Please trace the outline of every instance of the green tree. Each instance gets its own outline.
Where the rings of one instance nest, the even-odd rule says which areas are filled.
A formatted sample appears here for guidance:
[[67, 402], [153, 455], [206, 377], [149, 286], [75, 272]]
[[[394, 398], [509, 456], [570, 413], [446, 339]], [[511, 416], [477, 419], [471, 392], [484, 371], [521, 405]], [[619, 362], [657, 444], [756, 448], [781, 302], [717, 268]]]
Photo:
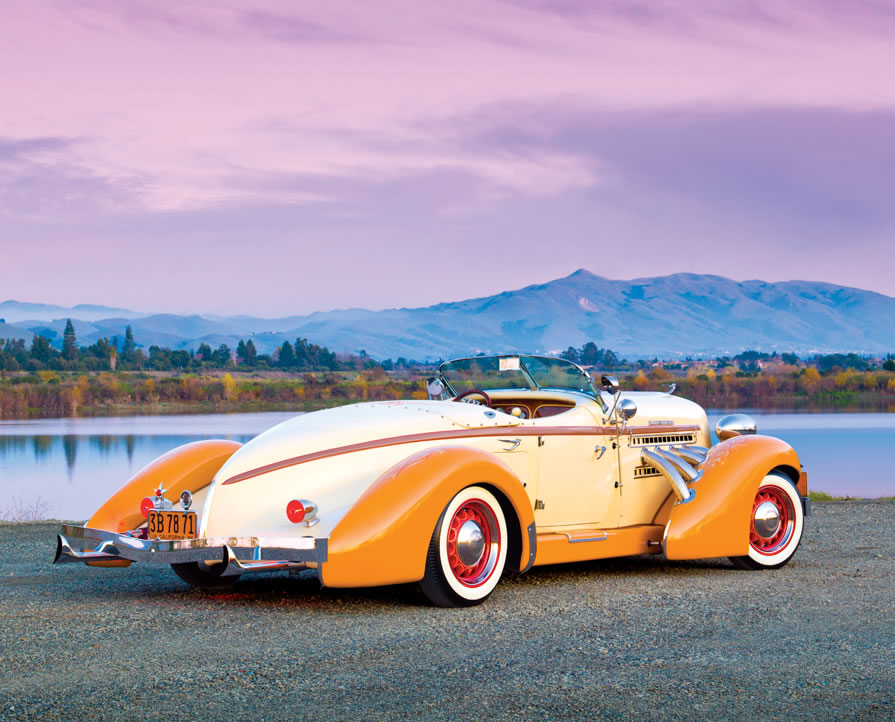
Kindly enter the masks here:
[[58, 353], [51, 346], [47, 338], [37, 333], [33, 338], [30, 353], [31, 359], [43, 363], [47, 363]]
[[279, 350], [278, 365], [282, 367], [290, 367], [295, 365], [295, 355], [293, 347], [288, 341], [285, 341]]
[[223, 343], [217, 348], [216, 354], [219, 364], [225, 366], [229, 365], [231, 361], [231, 352], [229, 346]]
[[256, 348], [251, 338], [246, 344], [246, 365], [250, 367], [254, 367], [257, 362], [257, 353]]
[[135, 365], [137, 361], [136, 346], [132, 330], [130, 325], [128, 325], [125, 330], [125, 337], [120, 356], [121, 363], [126, 366], [131, 366]]
[[63, 358], [68, 361], [75, 362], [78, 360], [78, 349], [75, 331], [71, 319], [67, 319], [63, 337], [62, 354]]
[[237, 348], [236, 353], [237, 359], [237, 363], [241, 363], [246, 364], [247, 356], [247, 348], [244, 340], [240, 339]]

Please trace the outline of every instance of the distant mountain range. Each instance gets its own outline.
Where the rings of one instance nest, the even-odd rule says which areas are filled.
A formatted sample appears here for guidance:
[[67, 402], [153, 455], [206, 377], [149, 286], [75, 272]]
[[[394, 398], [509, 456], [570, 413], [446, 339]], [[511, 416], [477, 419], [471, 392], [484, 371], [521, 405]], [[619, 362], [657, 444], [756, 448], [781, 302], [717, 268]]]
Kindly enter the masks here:
[[895, 298], [868, 291], [819, 282], [795, 281], [776, 283], [757, 281], [738, 282], [714, 275], [680, 274], [622, 281], [606, 279], [582, 269], [564, 278], [491, 296], [419, 308], [379, 310], [349, 309], [272, 319], [139, 313], [123, 309], [84, 305], [69, 308], [13, 301], [0, 302], [0, 338], [31, 338], [36, 332], [49, 337], [59, 346], [67, 317], [72, 319], [80, 345], [88, 345], [103, 337], [122, 336], [129, 323], [139, 345], [190, 349], [204, 342], [214, 347], [224, 343], [234, 348], [240, 339], [252, 338], [260, 352], [269, 352], [286, 341], [302, 337], [341, 353], [363, 350], [377, 358], [433, 359], [485, 352], [530, 352], [553, 353], [591, 341], [626, 358], [733, 355], [747, 349], [790, 351], [802, 354], [844, 351], [877, 354], [895, 352]]

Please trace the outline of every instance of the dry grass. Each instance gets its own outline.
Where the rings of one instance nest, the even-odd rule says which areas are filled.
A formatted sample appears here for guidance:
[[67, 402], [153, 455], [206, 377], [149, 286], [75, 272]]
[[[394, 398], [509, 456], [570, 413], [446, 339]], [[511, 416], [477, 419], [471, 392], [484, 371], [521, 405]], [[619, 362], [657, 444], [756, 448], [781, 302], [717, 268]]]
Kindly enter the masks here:
[[12, 497], [7, 507], [0, 510], [0, 521], [15, 522], [29, 522], [45, 520], [50, 518], [50, 514], [52, 509], [52, 505], [49, 501], [39, 496], [34, 499], [29, 501], [21, 498]]

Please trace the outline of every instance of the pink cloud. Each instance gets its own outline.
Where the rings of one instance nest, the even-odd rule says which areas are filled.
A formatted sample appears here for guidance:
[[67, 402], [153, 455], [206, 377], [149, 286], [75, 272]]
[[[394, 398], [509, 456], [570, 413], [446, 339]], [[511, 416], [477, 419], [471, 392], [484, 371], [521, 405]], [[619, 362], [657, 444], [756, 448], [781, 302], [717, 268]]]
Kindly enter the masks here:
[[[863, 109], [895, 106], [895, 87], [890, 80], [895, 48], [886, 35], [866, 32], [857, 39], [856, 21], [840, 21], [870, 11], [828, 5], [826, 14], [811, 14], [809, 4], [650, 3], [639, 5], [565, 3], [546, 14], [547, 4], [461, 0], [447, 5], [405, 2], [379, 4], [258, 2], [249, 13], [235, 0], [170, 4], [130, 1], [50, 5], [27, 2], [6, 3], [0, 37], [0, 81], [5, 91], [4, 134], [18, 140], [39, 136], [89, 137], [72, 159], [97, 175], [145, 188], [135, 200], [147, 208], [170, 209], [259, 200], [229, 169], [239, 168], [248, 176], [287, 173], [354, 178], [388, 178], [448, 167], [470, 174], [487, 193], [549, 194], [598, 182], [591, 159], [547, 152], [528, 155], [481, 151], [475, 156], [458, 152], [454, 139], [436, 131], [439, 122], [502, 104], [540, 104], [589, 110], [641, 111], [692, 105], [718, 109], [787, 106]], [[363, 133], [389, 138], [388, 151], [364, 143]], [[261, 121], [273, 119], [289, 131], [260, 130]], [[296, 203], [315, 202], [316, 193], [293, 193]], [[272, 192], [271, 200], [290, 202], [290, 197]]]

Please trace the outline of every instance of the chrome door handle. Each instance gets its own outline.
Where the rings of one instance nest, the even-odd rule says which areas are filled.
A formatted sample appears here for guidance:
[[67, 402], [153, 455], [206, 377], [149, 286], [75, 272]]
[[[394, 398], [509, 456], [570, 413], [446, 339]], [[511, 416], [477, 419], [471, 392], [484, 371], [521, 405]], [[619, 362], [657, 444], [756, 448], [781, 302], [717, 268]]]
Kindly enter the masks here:
[[511, 451], [515, 450], [521, 443], [520, 437], [515, 439], [498, 439], [502, 443], [510, 444], [511, 446], [504, 450]]
[[605, 452], [606, 450], [606, 446], [604, 445], [597, 445], [595, 447], [596, 459], [599, 460]]

